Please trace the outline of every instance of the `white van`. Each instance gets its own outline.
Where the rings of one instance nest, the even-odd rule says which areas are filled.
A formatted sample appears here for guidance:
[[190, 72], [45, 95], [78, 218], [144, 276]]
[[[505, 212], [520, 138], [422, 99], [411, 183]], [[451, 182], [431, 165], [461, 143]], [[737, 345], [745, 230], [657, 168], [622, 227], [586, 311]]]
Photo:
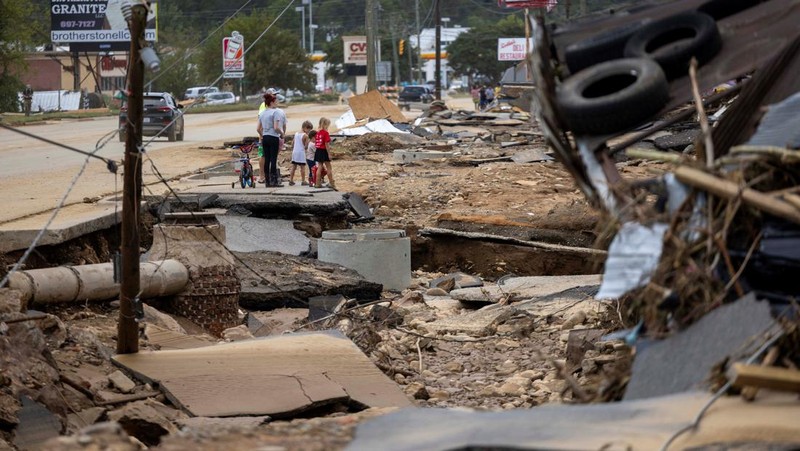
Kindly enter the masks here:
[[183, 96], [185, 100], [195, 99], [206, 93], [214, 93], [219, 92], [219, 88], [206, 86], [207, 87], [194, 87], [187, 89]]

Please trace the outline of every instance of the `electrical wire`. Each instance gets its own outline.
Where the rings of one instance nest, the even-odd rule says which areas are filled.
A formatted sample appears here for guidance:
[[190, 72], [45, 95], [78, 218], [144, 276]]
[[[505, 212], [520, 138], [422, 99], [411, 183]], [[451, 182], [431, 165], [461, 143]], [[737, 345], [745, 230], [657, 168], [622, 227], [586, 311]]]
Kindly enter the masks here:
[[159, 71], [159, 73], [148, 82], [153, 83], [166, 73], [177, 65], [190, 57], [197, 48], [198, 48], [214, 35], [221, 29], [231, 20], [237, 15], [248, 5], [253, 1], [251, 0], [247, 0], [242, 6], [224, 20], [220, 25], [197, 44], [186, 52], [182, 58], [176, 60], [173, 64], [166, 68]]

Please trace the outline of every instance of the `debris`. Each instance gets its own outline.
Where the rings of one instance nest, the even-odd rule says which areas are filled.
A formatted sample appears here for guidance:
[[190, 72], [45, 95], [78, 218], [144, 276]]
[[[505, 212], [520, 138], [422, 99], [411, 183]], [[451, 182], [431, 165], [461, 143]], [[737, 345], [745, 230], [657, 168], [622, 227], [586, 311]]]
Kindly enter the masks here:
[[396, 385], [382, 374], [350, 340], [336, 332], [286, 335], [224, 344], [188, 350], [162, 351], [114, 356], [114, 361], [146, 379], [157, 383], [175, 404], [195, 416], [230, 416], [249, 415], [290, 416], [317, 407], [350, 400], [369, 406], [406, 406], [410, 403]]
[[625, 223], [621, 228], [610, 245], [608, 258], [605, 264], [605, 272], [603, 276], [603, 283], [597, 296], [598, 299], [616, 299], [632, 289], [643, 285], [647, 283], [661, 256], [663, 237], [668, 227], [668, 224], [656, 223], [649, 227], [636, 223]]
[[221, 225], [225, 227], [225, 244], [233, 252], [248, 252], [265, 251], [278, 252], [290, 255], [301, 255], [309, 251], [310, 241], [303, 231], [295, 229], [293, 221], [285, 219], [266, 219], [228, 215], [218, 215], [217, 218]]
[[308, 309], [301, 309], [277, 309], [266, 312], [248, 312], [247, 317], [247, 325], [252, 334], [257, 337], [263, 337], [273, 335], [279, 335], [292, 330], [303, 321], [307, 320], [308, 314]]
[[367, 119], [388, 119], [394, 122], [407, 122], [407, 120], [397, 105], [387, 99], [377, 91], [373, 90], [364, 94], [353, 96], [348, 99], [348, 103], [356, 120]]
[[108, 379], [112, 386], [116, 388], [123, 393], [131, 393], [136, 388], [136, 384], [131, 380], [123, 373], [118, 370], [108, 376]]
[[42, 445], [50, 439], [59, 435], [63, 428], [59, 418], [42, 405], [34, 401], [27, 396], [22, 396], [20, 400], [23, 407], [17, 411], [18, 424], [15, 430], [14, 441], [14, 445], [20, 449], [42, 449]]
[[518, 152], [511, 156], [511, 160], [516, 163], [521, 164], [554, 160], [554, 158], [546, 154], [544, 151], [535, 149], [529, 150], [531, 149]]
[[119, 423], [126, 432], [148, 446], [155, 446], [159, 444], [162, 436], [177, 432], [177, 429], [168, 418], [155, 407], [157, 403], [150, 401], [139, 401], [125, 405], [119, 409], [108, 412], [108, 418]]
[[748, 365], [741, 363], [734, 363], [730, 371], [730, 375], [732, 382], [732, 386], [738, 388], [750, 387], [763, 388], [773, 390], [800, 393], [800, 372], [796, 369], [789, 369], [776, 367], [752, 365]]
[[604, 330], [594, 329], [581, 329], [579, 330], [570, 330], [567, 342], [566, 353], [566, 370], [570, 373], [574, 372], [576, 368], [580, 368], [586, 352], [595, 348], [595, 344], [604, 334]]
[[447, 296], [448, 292], [445, 290], [441, 288], [436, 287], [434, 288], [429, 288], [425, 293], [425, 295], [430, 296]]
[[156, 349], [166, 350], [175, 349], [188, 349], [207, 346], [214, 343], [210, 337], [206, 338], [173, 331], [174, 330], [166, 329], [150, 324], [145, 324], [145, 330], [144, 334], [148, 343]]
[[356, 220], [357, 222], [374, 220], [374, 216], [371, 210], [364, 200], [359, 194], [355, 193], [348, 193], [344, 195], [350, 206], [352, 211], [358, 216]]
[[762, 337], [776, 324], [770, 314], [769, 304], [764, 301], [757, 301], [754, 295], [750, 294], [744, 298], [713, 310], [687, 329], [659, 342], [643, 345], [636, 355], [631, 376], [624, 399], [629, 400], [666, 395], [694, 389], [702, 388], [708, 380], [712, 367], [726, 359], [735, 361], [748, 356], [761, 344]]
[[578, 276], [538, 276], [506, 278], [496, 285], [484, 287], [476, 287], [457, 289], [450, 292], [450, 296], [463, 302], [498, 302], [502, 301], [511, 302], [531, 299], [535, 300], [563, 292], [578, 287], [584, 287], [596, 289], [600, 282], [600, 275], [580, 275]]
[[237, 253], [237, 274], [241, 282], [241, 290], [239, 302], [242, 307], [253, 310], [268, 310], [284, 307], [307, 307], [307, 301], [309, 297], [337, 294], [363, 301], [379, 299], [382, 289], [380, 284], [367, 281], [355, 271], [336, 264], [325, 263], [315, 259], [291, 256], [270, 252], [253, 252], [251, 253]]

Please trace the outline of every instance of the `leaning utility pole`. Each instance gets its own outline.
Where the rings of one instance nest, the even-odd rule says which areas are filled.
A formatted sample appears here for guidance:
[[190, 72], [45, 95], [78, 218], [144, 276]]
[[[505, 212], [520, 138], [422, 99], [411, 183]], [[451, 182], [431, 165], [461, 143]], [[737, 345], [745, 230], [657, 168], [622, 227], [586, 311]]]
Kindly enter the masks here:
[[375, 27], [375, 0], [366, 0], [366, 17], [367, 61], [367, 91], [371, 91], [377, 89], [376, 78], [376, 70]]
[[435, 79], [435, 96], [436, 100], [441, 100], [441, 21], [440, 0], [434, 0], [435, 16]]
[[140, 148], [142, 140], [144, 65], [140, 55], [140, 46], [143, 41], [147, 15], [147, 8], [142, 4], [137, 2], [132, 7], [129, 25], [131, 36], [130, 59], [128, 72], [129, 76], [129, 92], [127, 102], [126, 146], [124, 162], [123, 195], [121, 231], [121, 270], [120, 307], [117, 340], [117, 354], [138, 353], [138, 327], [134, 311], [134, 303], [139, 302], [140, 284], [140, 264], [139, 210], [141, 198], [142, 166]]

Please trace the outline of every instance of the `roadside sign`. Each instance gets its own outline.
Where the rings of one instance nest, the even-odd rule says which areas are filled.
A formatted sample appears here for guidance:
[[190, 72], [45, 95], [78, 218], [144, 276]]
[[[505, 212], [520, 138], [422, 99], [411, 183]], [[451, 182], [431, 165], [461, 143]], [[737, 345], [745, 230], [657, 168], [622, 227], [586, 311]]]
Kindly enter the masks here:
[[391, 80], [392, 72], [391, 62], [387, 61], [377, 61], [376, 64], [376, 81], [382, 81], [387, 82]]
[[[103, 51], [125, 51], [130, 49], [130, 32], [120, 6], [124, 0], [50, 0], [50, 33], [51, 41], [56, 44], [70, 44], [70, 51], [92, 52]], [[157, 41], [157, 23], [158, 3], [149, 4], [145, 34], [145, 40], [149, 42]]]
[[367, 41], [366, 36], [343, 36], [342, 38], [344, 45], [344, 63], [346, 64], [367, 65]]
[[530, 37], [528, 43], [528, 48], [526, 49], [525, 38], [498, 38], [498, 61], [520, 61], [526, 59], [526, 50], [529, 50], [533, 50], [533, 41]]
[[233, 31], [231, 37], [224, 37], [222, 41], [223, 70], [228, 72], [224, 78], [240, 78], [238, 77], [230, 77], [227, 75], [231, 72], [244, 72], [244, 37], [237, 31]]
[[228, 71], [230, 72], [225, 72], [223, 78], [230, 79], [239, 79], [244, 78], [244, 72], [232, 72]]

